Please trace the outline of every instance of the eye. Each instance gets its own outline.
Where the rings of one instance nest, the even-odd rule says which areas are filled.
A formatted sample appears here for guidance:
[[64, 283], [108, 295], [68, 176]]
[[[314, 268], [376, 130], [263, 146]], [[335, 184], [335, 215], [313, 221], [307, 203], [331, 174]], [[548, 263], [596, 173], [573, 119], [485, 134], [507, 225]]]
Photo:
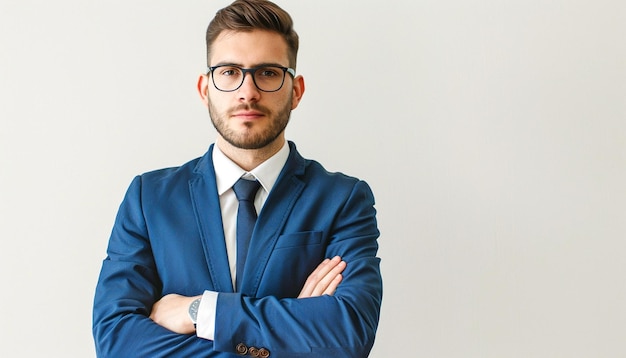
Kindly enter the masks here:
[[233, 76], [237, 76], [241, 74], [241, 70], [239, 68], [235, 67], [228, 66], [218, 67], [218, 75], [228, 77]]
[[259, 76], [269, 78], [281, 76], [282, 70], [278, 68], [270, 67], [266, 67], [258, 69], [257, 74]]

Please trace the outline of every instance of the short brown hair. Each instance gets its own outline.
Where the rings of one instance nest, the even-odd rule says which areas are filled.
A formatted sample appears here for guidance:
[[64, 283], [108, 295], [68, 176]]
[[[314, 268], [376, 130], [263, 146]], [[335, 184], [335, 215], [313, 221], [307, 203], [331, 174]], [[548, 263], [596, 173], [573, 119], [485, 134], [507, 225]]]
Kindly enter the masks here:
[[213, 19], [208, 26], [206, 34], [207, 58], [207, 65], [210, 66], [209, 60], [212, 45], [222, 31], [229, 30], [243, 32], [260, 29], [279, 33], [283, 37], [287, 44], [289, 62], [289, 66], [295, 69], [299, 44], [299, 39], [297, 34], [293, 28], [293, 22], [291, 16], [285, 11], [277, 5], [270, 1], [264, 0], [237, 0], [228, 6], [218, 11]]

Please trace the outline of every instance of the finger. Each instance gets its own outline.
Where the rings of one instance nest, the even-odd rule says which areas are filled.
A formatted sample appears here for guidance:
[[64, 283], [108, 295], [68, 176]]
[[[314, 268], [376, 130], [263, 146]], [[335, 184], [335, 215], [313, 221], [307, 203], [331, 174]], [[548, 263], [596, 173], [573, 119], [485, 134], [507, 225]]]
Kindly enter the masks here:
[[326, 259], [319, 265], [318, 266], [310, 276], [311, 277], [315, 280], [321, 278], [325, 276], [335, 267], [341, 262], [341, 258], [338, 256], [336, 256], [331, 259]]
[[330, 284], [322, 294], [323, 295], [332, 295], [335, 293], [336, 289], [342, 280], [343, 278], [344, 277], [340, 274], [338, 274], [331, 282]]
[[[346, 267], [346, 263], [343, 261], [339, 261], [336, 266], [335, 266], [322, 277], [318, 281], [313, 290], [312, 295], [317, 296], [323, 295], [326, 291], [341, 274]], [[334, 288], [332, 290], [334, 293]]]
[[309, 297], [319, 296], [323, 294], [336, 277], [338, 275], [345, 269], [346, 263], [338, 258], [325, 263], [324, 267], [320, 267], [320, 270], [311, 275], [309, 280], [305, 294]]
[[307, 297], [311, 297], [319, 283], [331, 270], [341, 263], [341, 259], [338, 255], [331, 259], [326, 259], [320, 263], [314, 271], [310, 274], [305, 283], [298, 297], [300, 298]]
[[316, 275], [319, 273], [323, 266], [325, 266], [331, 259], [326, 259], [320, 263], [312, 273], [308, 276], [302, 289], [298, 297], [299, 298], [310, 297], [317, 283]]

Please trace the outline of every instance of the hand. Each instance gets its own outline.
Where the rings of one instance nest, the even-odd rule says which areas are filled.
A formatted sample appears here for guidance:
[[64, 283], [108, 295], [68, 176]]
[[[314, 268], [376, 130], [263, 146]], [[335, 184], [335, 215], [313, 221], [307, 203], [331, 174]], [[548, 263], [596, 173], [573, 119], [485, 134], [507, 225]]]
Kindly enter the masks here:
[[195, 328], [189, 316], [188, 309], [191, 302], [202, 296], [187, 297], [176, 294], [168, 294], [154, 304], [150, 317], [154, 322], [176, 333], [183, 334], [190, 334], [195, 332]]
[[299, 298], [303, 298], [314, 297], [324, 295], [333, 295], [337, 287], [342, 280], [343, 276], [341, 274], [347, 266], [346, 262], [342, 260], [338, 255], [331, 259], [326, 259], [309, 275], [298, 297]]

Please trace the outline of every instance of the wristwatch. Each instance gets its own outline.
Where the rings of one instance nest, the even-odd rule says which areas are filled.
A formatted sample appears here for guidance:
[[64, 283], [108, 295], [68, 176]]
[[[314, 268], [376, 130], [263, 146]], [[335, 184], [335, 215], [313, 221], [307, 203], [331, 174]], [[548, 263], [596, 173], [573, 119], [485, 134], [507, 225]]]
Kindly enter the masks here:
[[191, 320], [194, 325], [196, 328], [198, 310], [201, 300], [201, 298], [196, 298], [189, 306], [188, 312]]

